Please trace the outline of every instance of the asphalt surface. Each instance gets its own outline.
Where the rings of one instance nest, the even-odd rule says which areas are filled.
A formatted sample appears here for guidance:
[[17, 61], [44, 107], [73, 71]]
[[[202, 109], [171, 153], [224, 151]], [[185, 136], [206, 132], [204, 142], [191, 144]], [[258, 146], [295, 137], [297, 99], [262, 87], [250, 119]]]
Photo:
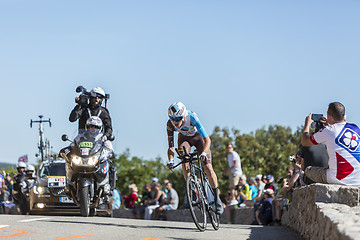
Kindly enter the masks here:
[[221, 225], [219, 230], [215, 231], [209, 223], [206, 232], [199, 232], [193, 223], [185, 222], [157, 221], [136, 220], [119, 218], [101, 217], [59, 216], [25, 215], [10, 215], [0, 214], [0, 238], [15, 240], [19, 239], [50, 240], [70, 239], [74, 238], [87, 240], [104, 239], [156, 240], [160, 240], [171, 239], [175, 240], [186, 239], [196, 239], [217, 240], [224, 239], [228, 240], [232, 239], [243, 240], [248, 239], [253, 240], [257, 239], [276, 240], [289, 239], [294, 240], [301, 239], [297, 234], [290, 230], [281, 226], [263, 226], [241, 225]]

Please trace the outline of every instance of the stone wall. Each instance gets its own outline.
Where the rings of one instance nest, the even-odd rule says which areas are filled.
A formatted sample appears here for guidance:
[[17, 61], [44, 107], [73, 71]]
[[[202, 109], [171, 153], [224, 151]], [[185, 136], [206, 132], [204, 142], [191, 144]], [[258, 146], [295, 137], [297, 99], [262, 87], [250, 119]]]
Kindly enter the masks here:
[[[232, 223], [235, 224], [246, 224], [248, 225], [252, 223], [254, 219], [254, 212], [253, 208], [237, 208], [239, 209], [234, 209], [232, 213]], [[169, 221], [193, 222], [190, 211], [189, 209], [177, 209], [179, 210], [170, 211], [166, 212], [166, 219]], [[130, 218], [130, 210], [126, 209], [119, 209], [113, 211], [113, 217], [128, 218]], [[225, 211], [220, 217], [220, 221], [221, 225], [226, 223], [226, 218]]]
[[287, 210], [284, 211], [282, 218], [282, 224], [291, 228], [298, 232], [304, 239], [345, 239], [360, 239], [360, 207], [358, 207], [360, 197], [359, 188], [355, 187], [349, 187], [340, 185], [320, 184], [313, 184], [295, 190], [293, 193], [293, 199], [290, 203]]

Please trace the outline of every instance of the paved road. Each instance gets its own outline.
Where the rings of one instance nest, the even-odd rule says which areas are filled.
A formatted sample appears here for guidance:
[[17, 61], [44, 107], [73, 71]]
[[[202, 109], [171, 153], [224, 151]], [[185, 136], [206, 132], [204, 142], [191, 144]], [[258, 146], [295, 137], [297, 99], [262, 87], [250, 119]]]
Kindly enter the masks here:
[[217, 240], [224, 239], [228, 240], [233, 239], [242, 240], [249, 239], [253, 240], [258, 239], [276, 240], [289, 239], [293, 240], [300, 239], [298, 235], [284, 227], [264, 226], [234, 225], [221, 225], [218, 231], [213, 230], [211, 224], [208, 225], [208, 229], [204, 232], [199, 232], [193, 223], [185, 222], [156, 221], [136, 220], [117, 218], [95, 217], [65, 216], [3, 215], [0, 215], [0, 238], [15, 240], [22, 239], [51, 240], [70, 239], [75, 238], [80, 240], [115, 239], [144, 240], [160, 240], [171, 239], [175, 240], [186, 239], [196, 239]]

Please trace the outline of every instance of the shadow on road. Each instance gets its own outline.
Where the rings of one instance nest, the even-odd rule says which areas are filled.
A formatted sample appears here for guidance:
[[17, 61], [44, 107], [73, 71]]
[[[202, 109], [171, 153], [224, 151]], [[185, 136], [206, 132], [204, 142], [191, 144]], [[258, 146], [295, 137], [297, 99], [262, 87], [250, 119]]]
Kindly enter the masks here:
[[103, 226], [108, 226], [126, 228], [131, 228], [138, 229], [136, 228], [143, 229], [145, 228], [150, 229], [166, 229], [183, 230], [187, 230], [198, 231], [192, 227], [186, 228], [188, 227], [170, 226], [165, 226], [143, 225], [137, 225], [119, 224], [109, 223], [89, 222], [74, 221], [66, 220], [48, 220], [43, 222], [59, 223], [63, 223], [82, 224], [88, 225]]
[[297, 240], [301, 240], [304, 238], [301, 238], [299, 234], [288, 228], [280, 226], [251, 226], [250, 229], [251, 229], [251, 233], [249, 238], [247, 239], [250, 240], [255, 240], [262, 239], [273, 240], [286, 239]]

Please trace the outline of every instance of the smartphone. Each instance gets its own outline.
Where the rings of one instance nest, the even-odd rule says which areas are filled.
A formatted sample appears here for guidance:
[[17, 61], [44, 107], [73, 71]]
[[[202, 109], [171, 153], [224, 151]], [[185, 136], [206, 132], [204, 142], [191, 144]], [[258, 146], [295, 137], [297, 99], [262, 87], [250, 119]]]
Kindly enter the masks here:
[[323, 115], [324, 114], [312, 114], [311, 119], [316, 122], [318, 122], [322, 119]]

